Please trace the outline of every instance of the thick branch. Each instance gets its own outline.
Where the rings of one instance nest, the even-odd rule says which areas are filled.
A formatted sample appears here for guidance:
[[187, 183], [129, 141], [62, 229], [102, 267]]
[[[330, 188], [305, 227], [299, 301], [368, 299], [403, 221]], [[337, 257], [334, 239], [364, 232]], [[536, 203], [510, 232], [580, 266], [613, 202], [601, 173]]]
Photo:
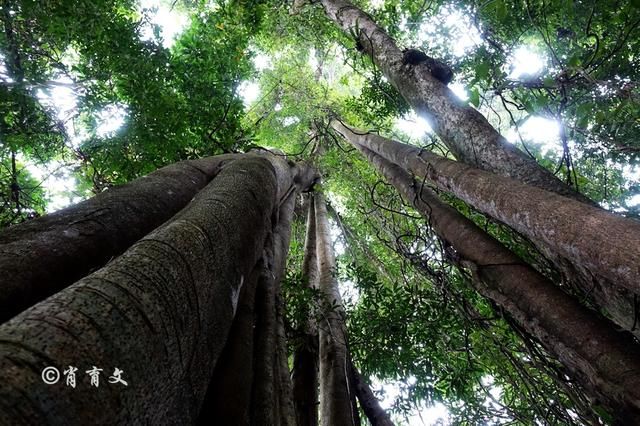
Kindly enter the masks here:
[[549, 171], [540, 166], [536, 161], [519, 150], [498, 133], [478, 111], [469, 106], [463, 104], [447, 86], [432, 76], [428, 63], [424, 62], [416, 64], [408, 63], [393, 39], [364, 12], [345, 0], [320, 0], [328, 17], [337, 23], [347, 33], [356, 34], [358, 42], [364, 53], [368, 55], [417, 113], [430, 121], [438, 135], [460, 161], [505, 176], [574, 198], [583, 202], [592, 203], [588, 199], [558, 179]]

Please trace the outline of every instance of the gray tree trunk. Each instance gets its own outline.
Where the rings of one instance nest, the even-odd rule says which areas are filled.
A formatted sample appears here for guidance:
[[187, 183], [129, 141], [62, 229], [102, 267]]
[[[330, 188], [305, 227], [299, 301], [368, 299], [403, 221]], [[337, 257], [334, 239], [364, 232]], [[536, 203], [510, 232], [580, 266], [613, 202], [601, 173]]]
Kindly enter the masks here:
[[389, 35], [373, 21], [371, 17], [346, 0], [321, 0], [327, 16], [342, 28], [347, 34], [355, 34], [364, 53], [370, 56], [386, 77], [418, 114], [428, 119], [437, 134], [458, 159], [465, 163], [542, 188], [574, 198], [583, 202], [592, 202], [558, 179], [554, 175], [502, 137], [477, 110], [463, 104], [447, 86], [432, 76], [426, 63], [413, 65], [403, 60], [403, 53]]
[[356, 426], [356, 420], [351, 401], [354, 391], [349, 375], [349, 361], [346, 336], [346, 331], [343, 317], [344, 312], [336, 278], [336, 266], [325, 203], [323, 195], [317, 192], [314, 197], [316, 220], [316, 251], [318, 263], [319, 289], [323, 298], [318, 323], [319, 340], [320, 414], [320, 423], [324, 426]]
[[452, 246], [461, 259], [461, 265], [472, 272], [474, 278], [473, 283], [478, 292], [491, 299], [509, 313], [520, 326], [539, 340], [541, 344], [563, 364], [597, 401], [608, 407], [623, 424], [634, 424], [640, 420], [640, 349], [630, 335], [617, 332], [613, 324], [583, 306], [575, 299], [565, 293], [501, 244], [452, 207], [442, 202], [432, 190], [415, 181], [408, 172], [362, 145], [356, 143], [356, 137], [351, 135], [350, 139], [375, 167], [427, 220], [437, 235]]
[[279, 390], [278, 394], [281, 418], [280, 426], [296, 426], [291, 377], [288, 364], [287, 337], [284, 322], [284, 314], [285, 306], [281, 290], [282, 279], [285, 273], [286, 261], [290, 245], [291, 227], [297, 192], [292, 192], [280, 209], [278, 223], [274, 232], [274, 240], [276, 259], [276, 320], [276, 355]]
[[[254, 361], [255, 371], [252, 395], [251, 418], [251, 424], [255, 426], [267, 426], [280, 424], [279, 401], [276, 386], [276, 320], [275, 297], [275, 282], [269, 262], [265, 260], [265, 267], [259, 280], [256, 296], [256, 313]], [[264, 259], [268, 259], [272, 255], [267, 255]]]
[[170, 218], [186, 205], [221, 169], [227, 163], [238, 155], [225, 155], [198, 160], [181, 162], [165, 167], [125, 185], [110, 189], [86, 201], [52, 214], [5, 229], [0, 234], [0, 322], [4, 322], [25, 309], [53, 294], [106, 263], [109, 259], [118, 255], [135, 242]]
[[259, 260], [250, 277], [242, 287], [239, 302], [227, 342], [218, 360], [198, 417], [198, 425], [206, 426], [216, 422], [220, 424], [249, 425], [251, 417], [251, 394], [254, 375], [253, 355], [254, 341], [254, 310], [257, 281], [264, 268], [263, 262]]
[[347, 139], [371, 150], [390, 161], [419, 176], [424, 177], [439, 188], [452, 194], [484, 213], [504, 223], [527, 237], [577, 285], [587, 294], [592, 293], [595, 301], [621, 326], [640, 335], [640, 330], [632, 330], [635, 323], [635, 310], [634, 295], [640, 295], [640, 222], [613, 214], [606, 211], [523, 183], [450, 160], [412, 146], [358, 130], [354, 131], [338, 121], [333, 121], [333, 127]]
[[[309, 303], [307, 314], [307, 321], [304, 328], [302, 340], [294, 352], [292, 379], [293, 385], [293, 397], [296, 413], [297, 426], [318, 426], [318, 406], [319, 402], [318, 387], [318, 333], [315, 318], [315, 311]], [[301, 274], [304, 284], [311, 289], [317, 289], [318, 285], [317, 280], [316, 231], [314, 202], [311, 194], [308, 204], [307, 220], [304, 253]]]
[[[127, 423], [132, 419], [145, 424], [191, 424], [196, 419], [216, 363], [226, 342], [242, 288], [249, 280], [262, 254], [273, 214], [292, 187], [306, 185], [296, 167], [274, 156], [247, 155], [225, 167], [191, 203], [171, 221], [139, 241], [122, 255], [103, 268], [0, 326], [0, 411], [3, 421], [11, 425], [32, 424], [73, 425]], [[55, 366], [61, 372], [69, 366], [78, 367], [77, 390], [64, 385], [64, 379], [53, 385], [44, 385], [41, 373], [46, 366]], [[86, 371], [93, 366], [104, 369], [99, 388], [91, 388]], [[128, 386], [106, 383], [115, 368], [121, 369]]]
[[364, 412], [372, 426], [394, 426], [387, 412], [381, 407], [379, 402], [371, 390], [369, 386], [355, 367], [351, 363], [355, 379], [355, 391], [361, 406]]

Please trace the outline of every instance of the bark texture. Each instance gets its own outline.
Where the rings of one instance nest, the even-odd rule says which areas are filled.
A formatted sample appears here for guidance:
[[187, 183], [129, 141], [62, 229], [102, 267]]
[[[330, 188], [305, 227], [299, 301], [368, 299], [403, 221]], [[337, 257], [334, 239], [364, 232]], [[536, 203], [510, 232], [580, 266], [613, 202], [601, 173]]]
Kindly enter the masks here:
[[446, 85], [432, 76], [427, 61], [415, 64], [405, 62], [403, 53], [388, 34], [374, 22], [370, 16], [346, 0], [320, 0], [328, 17], [335, 22], [348, 34], [355, 34], [364, 53], [370, 56], [386, 77], [418, 114], [428, 119], [441, 139], [460, 161], [505, 176], [586, 202], [592, 202], [558, 179], [549, 171], [540, 166], [534, 159], [525, 154], [499, 134], [477, 110], [463, 104]]
[[318, 285], [323, 298], [318, 327], [319, 336], [320, 418], [321, 424], [325, 426], [356, 426], [356, 418], [352, 405], [353, 390], [349, 375], [349, 361], [343, 308], [336, 278], [336, 265], [331, 241], [329, 224], [324, 197], [318, 193], [314, 197], [316, 220], [316, 249], [318, 264]]
[[371, 389], [352, 363], [352, 368], [355, 380], [355, 391], [361, 406], [364, 412], [372, 426], [394, 426], [387, 412], [380, 406], [379, 402], [371, 390]]
[[288, 189], [281, 193], [281, 200], [271, 219], [274, 228], [266, 240], [263, 257], [265, 267], [259, 283], [256, 312], [255, 335], [256, 345], [254, 355], [255, 374], [252, 395], [251, 425], [295, 425], [295, 415], [292, 394], [292, 387], [289, 372], [283, 316], [284, 305], [280, 292], [290, 240], [290, 231], [296, 197], [300, 191], [309, 187], [315, 179], [315, 170], [306, 166], [297, 167], [297, 173]]
[[629, 334], [617, 332], [613, 324], [588, 309], [556, 286], [497, 241], [452, 207], [440, 201], [435, 193], [414, 180], [408, 172], [363, 146], [353, 143], [376, 168], [426, 218], [437, 235], [452, 246], [462, 259], [462, 265], [470, 270], [474, 277], [473, 283], [478, 292], [497, 303], [566, 367], [594, 397], [594, 401], [600, 401], [614, 412], [622, 424], [636, 424], [640, 419], [640, 348]]
[[[315, 322], [315, 312], [310, 306], [307, 315], [307, 321], [301, 342], [294, 352], [292, 377], [293, 387], [293, 397], [296, 413], [297, 426], [318, 426], [318, 420], [318, 344], [318, 337], [317, 326]], [[316, 231], [314, 200], [312, 194], [309, 198], [304, 253], [301, 275], [307, 286], [316, 290], [318, 286], [317, 280]]]
[[[176, 217], [138, 242], [118, 258], [100, 270], [24, 312], [0, 327], [0, 375], [4, 379], [0, 391], [0, 411], [6, 424], [52, 424], [69, 425], [126, 423], [132, 419], [143, 424], [191, 424], [196, 419], [215, 365], [226, 342], [242, 287], [249, 279], [261, 255], [270, 225], [270, 218], [293, 179], [293, 168], [281, 160], [253, 155], [231, 163]], [[48, 386], [42, 383], [41, 372], [45, 366], [55, 366], [61, 370], [70, 365], [79, 367], [78, 390], [65, 386], [63, 382]], [[99, 389], [89, 389], [88, 377], [83, 373], [94, 365], [104, 369]], [[128, 387], [105, 383], [114, 368], [121, 368]]]
[[20, 312], [69, 285], [102, 265], [180, 211], [219, 171], [227, 163], [238, 155], [224, 155], [200, 160], [180, 162], [163, 168], [123, 186], [113, 188], [79, 204], [49, 215], [5, 229], [0, 235], [0, 322], [4, 322]]
[[198, 424], [203, 426], [213, 424], [225, 424], [246, 425], [250, 424], [251, 395], [253, 379], [254, 314], [255, 296], [258, 277], [264, 268], [264, 264], [259, 261], [248, 280], [242, 287], [238, 305], [228, 339], [217, 363], [198, 417]]
[[560, 195], [444, 158], [432, 153], [373, 134], [351, 129], [335, 120], [332, 126], [347, 139], [367, 148], [416, 175], [426, 178], [437, 187], [454, 195], [484, 213], [504, 223], [530, 239], [538, 248], [588, 294], [594, 291], [595, 301], [622, 327], [632, 331], [635, 320], [635, 310], [634, 295], [640, 295], [640, 222], [619, 216]]

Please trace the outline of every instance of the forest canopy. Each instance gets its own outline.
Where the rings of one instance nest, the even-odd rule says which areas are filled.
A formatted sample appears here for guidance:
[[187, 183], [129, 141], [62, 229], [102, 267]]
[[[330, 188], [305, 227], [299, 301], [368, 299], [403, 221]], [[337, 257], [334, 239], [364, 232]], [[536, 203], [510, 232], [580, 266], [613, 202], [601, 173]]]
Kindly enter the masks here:
[[[435, 233], [430, 222], [377, 171], [358, 150], [336, 132], [336, 121], [452, 159], [461, 156], [440, 136], [454, 131], [416, 109], [361, 39], [360, 30], [342, 31], [317, 1], [225, 0], [6, 0], [2, 2], [0, 50], [0, 228], [9, 228], [73, 204], [176, 162], [264, 149], [293, 161], [314, 164], [323, 179], [314, 188], [326, 196], [337, 263], [335, 272], [343, 299], [351, 358], [396, 421], [405, 424], [609, 424], [613, 414], [567, 375], [565, 367], [500, 306], [476, 291], [457, 251]], [[501, 136], [577, 195], [606, 210], [635, 221], [640, 216], [640, 2], [636, 0], [518, 0], [363, 0], [354, 2], [393, 38], [409, 63], [411, 51], [436, 59], [451, 70], [450, 92], [457, 105], [476, 109]], [[604, 305], [584, 287], [575, 285], [533, 238], [440, 188], [433, 189], [440, 198], [586, 306], [617, 321], [615, 306]], [[306, 214], [300, 206], [295, 215], [283, 289], [289, 354], [296, 350], [310, 305], [317, 303], [317, 294], [302, 285]]]

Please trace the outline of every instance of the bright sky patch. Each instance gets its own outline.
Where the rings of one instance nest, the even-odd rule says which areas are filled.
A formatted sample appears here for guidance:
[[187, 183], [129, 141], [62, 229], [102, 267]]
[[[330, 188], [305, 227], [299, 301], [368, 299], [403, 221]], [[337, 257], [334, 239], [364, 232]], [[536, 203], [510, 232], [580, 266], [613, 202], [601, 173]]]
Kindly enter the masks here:
[[538, 75], [543, 70], [545, 63], [545, 59], [539, 54], [535, 52], [530, 48], [526, 46], [521, 46], [516, 49], [511, 56], [508, 65], [508, 69], [509, 73], [508, 78], [513, 79], [520, 79], [524, 77], [533, 77]]
[[433, 129], [427, 121], [421, 117], [418, 117], [413, 111], [404, 117], [396, 120], [395, 124], [395, 128], [404, 133], [408, 136], [414, 139], [420, 139], [429, 133], [433, 133]]
[[139, 8], [142, 11], [146, 10], [150, 17], [150, 21], [142, 25], [141, 38], [144, 40], [154, 40], [155, 37], [153, 29], [153, 25], [158, 25], [161, 31], [162, 43], [165, 48], [170, 48], [174, 43], [176, 38], [185, 28], [189, 22], [189, 18], [171, 7], [161, 0], [141, 0]]
[[240, 96], [243, 100], [245, 107], [247, 107], [257, 100], [260, 94], [260, 88], [258, 83], [251, 81], [243, 81], [238, 88], [238, 92]]

